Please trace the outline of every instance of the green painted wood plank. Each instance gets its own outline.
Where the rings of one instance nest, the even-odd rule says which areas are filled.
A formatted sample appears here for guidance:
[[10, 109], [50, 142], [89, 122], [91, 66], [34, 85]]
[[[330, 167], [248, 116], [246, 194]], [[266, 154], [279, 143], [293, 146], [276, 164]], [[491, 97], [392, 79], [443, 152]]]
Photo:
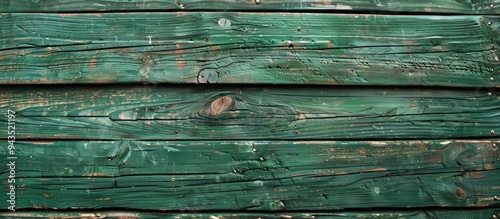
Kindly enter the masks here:
[[330, 219], [341, 218], [365, 218], [370, 219], [372, 218], [401, 219], [405, 218], [410, 219], [420, 219], [424, 218], [437, 219], [478, 219], [500, 217], [500, 208], [490, 208], [486, 209], [472, 209], [450, 210], [446, 209], [420, 210], [384, 210], [386, 211], [375, 210], [368, 212], [357, 212], [353, 211], [347, 212], [315, 212], [265, 213], [258, 213], [236, 212], [229, 213], [225, 212], [205, 213], [195, 213], [191, 212], [177, 213], [164, 213], [124, 211], [116, 211], [70, 212], [60, 211], [56, 212], [52, 211], [29, 211], [21, 213], [0, 213], [1, 217], [7, 219], [26, 218], [30, 219], [41, 218], [51, 219], [56, 218], [72, 219], [81, 218], [111, 218], [115, 219], [134, 218], [153, 219], [157, 218], [166, 219], [252, 219], [260, 218], [287, 219], [295, 218], [308, 219], [321, 219], [326, 218]]
[[72, 12], [119, 11], [157, 10], [166, 11], [182, 10], [186, 11], [193, 10], [213, 10], [224, 11], [241, 10], [264, 11], [301, 11], [314, 10], [337, 11], [348, 11], [390, 12], [394, 13], [403, 12], [435, 13], [494, 14], [500, 13], [500, 0], [479, 0], [465, 1], [443, 0], [421, 0], [415, 1], [393, 0], [307, 0], [300, 1], [296, 0], [239, 0], [235, 1], [227, 0], [210, 1], [192, 0], [130, 0], [126, 1], [116, 0], [93, 0], [85, 1], [63, 0], [5, 0], [0, 2], [0, 12], [61, 12], [68, 11]]
[[16, 84], [83, 83], [123, 83], [164, 82], [168, 83], [305, 84], [389, 85], [455, 86], [462, 87], [499, 87], [500, 75], [498, 48], [500, 17], [464, 16], [394, 16], [282, 13], [226, 13], [178, 12], [172, 13], [19, 14], [1, 14], [0, 22], [0, 83]]
[[[8, 86], [0, 91], [0, 112], [6, 113], [11, 110], [16, 112], [16, 137], [20, 139], [124, 139], [158, 140], [179, 139], [185, 140], [266, 139], [432, 139], [455, 138], [480, 138], [497, 137], [500, 129], [499, 116], [500, 94], [495, 90], [436, 88], [430, 89], [402, 88], [338, 87], [323, 86], [297, 87], [251, 87], [185, 86], [159, 85], [157, 86], [54, 86], [50, 87], [34, 86]], [[7, 128], [8, 118], [3, 115], [0, 119], [0, 125]], [[0, 132], [0, 138], [7, 138], [7, 132]]]
[[[496, 163], [500, 158], [497, 146], [500, 141], [455, 141], [361, 141], [357, 142], [327, 141], [214, 141], [195, 142], [183, 141], [44, 141], [16, 142], [16, 196], [17, 209], [32, 208], [66, 209], [71, 208], [117, 208], [163, 210], [247, 210], [251, 211], [290, 210], [311, 210], [365, 209], [378, 207], [393, 208], [453, 207], [485, 207], [498, 205], [500, 201], [495, 198], [500, 188], [500, 174]], [[1, 154], [0, 165], [7, 166], [9, 155]], [[2, 170], [2, 178], [6, 180], [8, 170]], [[0, 202], [0, 208], [6, 208], [8, 203]], [[7, 150], [7, 146], [1, 145], [3, 151]]]

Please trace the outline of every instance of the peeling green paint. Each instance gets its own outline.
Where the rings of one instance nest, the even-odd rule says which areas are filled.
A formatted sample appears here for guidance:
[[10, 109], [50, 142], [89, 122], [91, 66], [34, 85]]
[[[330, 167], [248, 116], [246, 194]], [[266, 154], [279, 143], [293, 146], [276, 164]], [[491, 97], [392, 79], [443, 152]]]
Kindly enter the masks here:
[[[416, 16], [289, 13], [236, 13], [179, 12], [175, 13], [126, 13], [62, 14], [4, 14], [0, 19], [0, 34], [6, 39], [0, 44], [3, 48], [0, 52], [0, 83], [9, 84], [125, 83], [260, 84], [385, 85], [399, 85], [477, 87], [496, 87], [500, 81], [499, 70], [498, 45], [500, 20], [493, 16]], [[227, 19], [225, 28], [219, 25], [219, 19]]]

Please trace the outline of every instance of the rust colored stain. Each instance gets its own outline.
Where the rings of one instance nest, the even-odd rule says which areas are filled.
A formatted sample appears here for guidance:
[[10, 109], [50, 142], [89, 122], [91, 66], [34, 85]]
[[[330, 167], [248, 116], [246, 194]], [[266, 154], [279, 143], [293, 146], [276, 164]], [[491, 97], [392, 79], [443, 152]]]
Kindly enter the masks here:
[[182, 50], [183, 46], [182, 43], [176, 43], [176, 47], [177, 49], [175, 50], [175, 54], [179, 55], [184, 53], [184, 50]]
[[461, 199], [463, 199], [467, 198], [467, 193], [463, 188], [457, 187], [456, 191], [455, 189], [455, 194]]
[[212, 49], [214, 51], [220, 50], [220, 46], [213, 46]]
[[485, 164], [485, 169], [488, 170], [493, 170], [494, 169], [493, 164], [494, 163], [490, 163], [486, 165]]
[[180, 70], [185, 69], [185, 65], [187, 63], [183, 60], [185, 59], [180, 58], [176, 58], [176, 68]]
[[116, 80], [116, 78], [104, 76], [102, 75], [96, 75], [91, 79], [93, 79], [92, 82], [97, 83], [105, 83], [109, 82], [113, 80]]
[[89, 66], [89, 68], [95, 68], [97, 63], [97, 56], [93, 56], [90, 61]]
[[[224, 82], [237, 83], [241, 80], [238, 80], [241, 78], [229, 77], [223, 77]], [[245, 77], [240, 77], [243, 78]]]
[[388, 170], [385, 168], [376, 168], [374, 169], [373, 169], [365, 171], [366, 172], [384, 172]]
[[476, 171], [472, 172], [466, 173], [466, 177], [475, 179], [484, 178], [485, 176], [484, 177], [484, 172], [480, 171]]
[[[79, 16], [81, 16], [81, 14], [76, 14], [64, 13], [60, 13], [59, 16], [64, 17]], [[102, 17], [102, 14], [98, 13], [86, 13], [85, 15], [98, 17]]]
[[434, 156], [430, 156], [428, 160], [429, 162], [434, 163], [443, 162], [443, 157], [440, 155], [432, 155]]

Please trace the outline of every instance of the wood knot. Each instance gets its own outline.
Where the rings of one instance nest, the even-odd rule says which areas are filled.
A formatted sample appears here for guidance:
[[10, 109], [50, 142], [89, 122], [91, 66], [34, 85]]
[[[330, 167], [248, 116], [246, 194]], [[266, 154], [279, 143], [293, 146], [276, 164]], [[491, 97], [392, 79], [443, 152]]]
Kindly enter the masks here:
[[214, 115], [212, 116], [217, 116], [221, 114], [225, 111], [232, 105], [233, 101], [231, 97], [227, 96], [223, 96], [216, 99], [210, 104], [210, 108], [207, 110], [207, 114]]
[[467, 198], [467, 193], [463, 188], [457, 187], [456, 191], [455, 189], [455, 194], [461, 199], [463, 199]]
[[217, 22], [220, 27], [226, 28], [231, 26], [231, 21], [225, 18], [222, 18], [217, 21], [219, 22]]
[[198, 78], [197, 76], [198, 83], [217, 83], [219, 79], [219, 74], [217, 70], [213, 69], [204, 69], [198, 73]]

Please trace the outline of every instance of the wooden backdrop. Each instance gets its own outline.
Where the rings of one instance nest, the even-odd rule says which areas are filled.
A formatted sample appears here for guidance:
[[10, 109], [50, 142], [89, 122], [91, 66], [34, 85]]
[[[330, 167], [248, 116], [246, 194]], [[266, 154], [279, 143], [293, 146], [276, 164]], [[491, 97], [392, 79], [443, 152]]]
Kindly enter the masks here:
[[[0, 112], [5, 115], [0, 117], [1, 181], [6, 194], [15, 185], [15, 211], [9, 210], [8, 194], [0, 195], [0, 218], [382, 218], [500, 218], [500, 91], [500, 15], [500, 0], [135, 0], [2, 0], [0, 4]], [[15, 157], [15, 184], [9, 181], [11, 158]]]

